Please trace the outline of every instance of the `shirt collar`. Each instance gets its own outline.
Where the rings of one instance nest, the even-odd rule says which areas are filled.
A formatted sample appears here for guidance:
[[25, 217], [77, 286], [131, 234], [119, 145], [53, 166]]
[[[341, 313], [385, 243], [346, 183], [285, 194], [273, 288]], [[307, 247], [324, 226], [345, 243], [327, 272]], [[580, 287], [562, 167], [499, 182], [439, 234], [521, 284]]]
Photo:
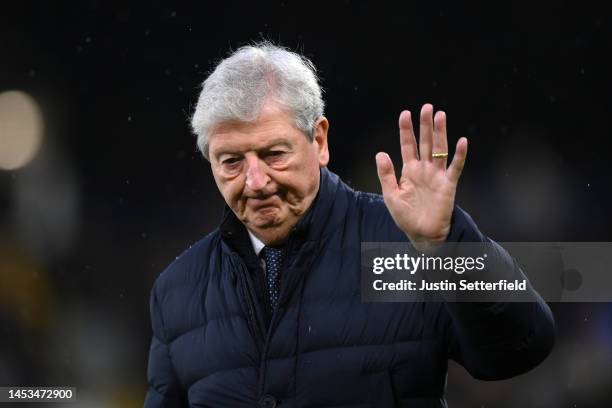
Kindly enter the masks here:
[[265, 244], [254, 235], [251, 231], [247, 229], [248, 234], [255, 253], [258, 257], [263, 248], [264, 248]]

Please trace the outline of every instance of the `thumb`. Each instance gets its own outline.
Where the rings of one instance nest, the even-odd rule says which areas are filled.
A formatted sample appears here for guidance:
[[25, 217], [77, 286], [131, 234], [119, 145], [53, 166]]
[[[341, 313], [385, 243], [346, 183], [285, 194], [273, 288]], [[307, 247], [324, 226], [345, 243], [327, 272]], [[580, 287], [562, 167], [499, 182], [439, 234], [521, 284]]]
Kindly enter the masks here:
[[376, 161], [378, 177], [381, 184], [383, 196], [387, 196], [397, 189], [397, 185], [398, 186], [393, 164], [388, 154], [383, 152], [379, 152], [376, 156]]

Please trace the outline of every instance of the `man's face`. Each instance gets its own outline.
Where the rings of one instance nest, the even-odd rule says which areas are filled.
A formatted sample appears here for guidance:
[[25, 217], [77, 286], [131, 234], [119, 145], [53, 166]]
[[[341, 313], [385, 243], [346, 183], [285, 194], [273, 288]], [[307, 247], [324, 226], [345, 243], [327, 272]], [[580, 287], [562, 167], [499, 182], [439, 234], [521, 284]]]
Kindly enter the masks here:
[[209, 139], [209, 155], [213, 174], [218, 187], [228, 205], [247, 228], [266, 244], [277, 244], [283, 242], [301, 217], [311, 205], [318, 191], [320, 174], [318, 169], [327, 165], [329, 158], [327, 142], [328, 122], [324, 117], [317, 122], [312, 143], [296, 126], [293, 115], [273, 103], [265, 103], [259, 117], [255, 123], [233, 122], [221, 123], [212, 129]]

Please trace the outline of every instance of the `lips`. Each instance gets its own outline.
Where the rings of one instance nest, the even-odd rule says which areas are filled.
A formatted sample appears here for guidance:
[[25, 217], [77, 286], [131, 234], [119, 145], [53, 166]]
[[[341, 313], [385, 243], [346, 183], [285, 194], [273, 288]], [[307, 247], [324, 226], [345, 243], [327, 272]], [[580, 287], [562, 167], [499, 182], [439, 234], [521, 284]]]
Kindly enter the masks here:
[[257, 211], [266, 208], [276, 206], [276, 197], [277, 196], [273, 195], [264, 199], [256, 198], [249, 198], [248, 200], [249, 206], [253, 209], [251, 210]]

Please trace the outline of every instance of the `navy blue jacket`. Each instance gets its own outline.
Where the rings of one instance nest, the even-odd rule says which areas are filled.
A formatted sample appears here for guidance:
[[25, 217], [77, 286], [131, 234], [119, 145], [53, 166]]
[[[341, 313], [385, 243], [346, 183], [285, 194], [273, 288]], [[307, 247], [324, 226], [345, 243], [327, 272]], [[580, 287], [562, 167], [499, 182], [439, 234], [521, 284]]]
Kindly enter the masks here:
[[[148, 370], [149, 388], [144, 407], [323, 407], [346, 408], [385, 407], [446, 407], [444, 396], [448, 358], [457, 360], [474, 378], [488, 380], [504, 379], [530, 370], [548, 356], [554, 341], [554, 324], [550, 310], [534, 291], [532, 303], [446, 303], [442, 302], [404, 303], [361, 303], [360, 242], [406, 241], [406, 236], [398, 229], [379, 195], [354, 191], [327, 169], [322, 169], [320, 189], [314, 203], [293, 231], [287, 244], [279, 307], [272, 317], [268, 311], [263, 272], [243, 226], [231, 211], [227, 211], [221, 226], [182, 254], [157, 279], [152, 290], [150, 307], [153, 331]], [[487, 241], [464, 211], [455, 206], [448, 241]], [[523, 274], [506, 252], [500, 251], [496, 264], [519, 279]]]

